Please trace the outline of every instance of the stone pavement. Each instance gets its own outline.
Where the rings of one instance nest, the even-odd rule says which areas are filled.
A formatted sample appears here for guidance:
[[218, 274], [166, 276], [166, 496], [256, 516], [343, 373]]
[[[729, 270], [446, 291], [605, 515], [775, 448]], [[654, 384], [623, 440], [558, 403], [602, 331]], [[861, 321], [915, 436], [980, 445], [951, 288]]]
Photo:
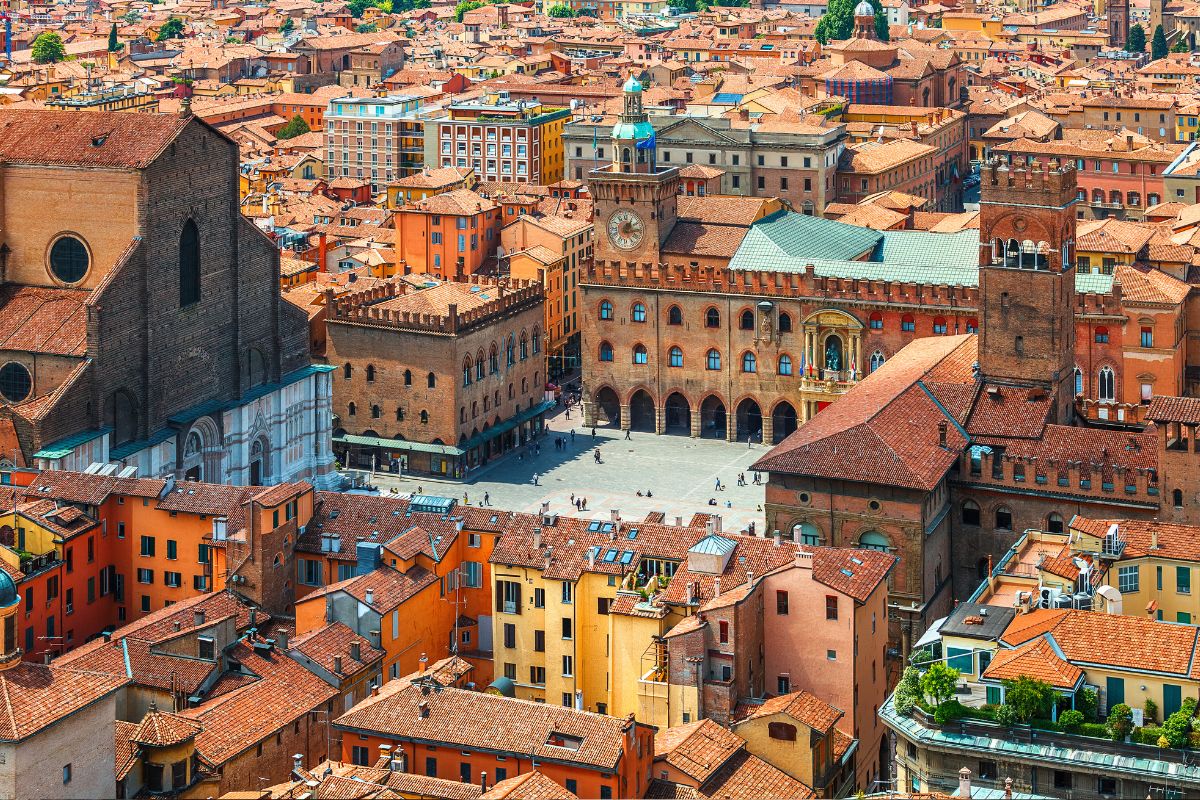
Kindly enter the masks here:
[[[763, 446], [717, 440], [633, 432], [627, 442], [621, 430], [598, 427], [596, 440], [582, 425], [577, 407], [568, 421], [561, 411], [548, 423], [549, 435], [540, 440], [540, 455], [527, 448], [519, 460], [514, 453], [473, 474], [465, 481], [444, 481], [423, 476], [401, 477], [380, 474], [372, 482], [383, 491], [414, 492], [455, 497], [461, 502], [465, 493], [470, 504], [479, 505], [487, 492], [491, 507], [536, 513], [546, 501], [552, 512], [595, 518], [608, 517], [615, 508], [625, 520], [641, 520], [650, 511], [663, 511], [669, 523], [681, 515], [686, 523], [695, 512], [720, 513], [724, 530], [743, 530], [753, 521], [758, 535], [763, 535], [763, 486], [754, 486], [748, 467], [767, 451]], [[587, 511], [576, 512], [570, 496], [587, 499]], [[565, 451], [555, 450], [555, 437], [567, 438]], [[746, 472], [747, 487], [737, 487], [738, 472]], [[594, 452], [599, 447], [603, 463], [594, 463]], [[723, 491], [714, 490], [717, 477], [726, 486]], [[637, 497], [637, 491], [652, 493], [653, 497]], [[719, 506], [708, 506], [709, 498], [717, 499]], [[538, 473], [538, 486], [533, 484], [533, 474]], [[575, 431], [573, 444], [569, 434]]]

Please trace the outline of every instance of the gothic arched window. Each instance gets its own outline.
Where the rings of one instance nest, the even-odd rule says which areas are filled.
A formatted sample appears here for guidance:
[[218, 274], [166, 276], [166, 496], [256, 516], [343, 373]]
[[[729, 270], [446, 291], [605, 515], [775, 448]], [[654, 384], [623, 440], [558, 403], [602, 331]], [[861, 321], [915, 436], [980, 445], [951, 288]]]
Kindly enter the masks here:
[[179, 249], [179, 294], [180, 308], [199, 302], [201, 295], [200, 264], [200, 255], [198, 231], [194, 221], [190, 219], [184, 224], [180, 238]]

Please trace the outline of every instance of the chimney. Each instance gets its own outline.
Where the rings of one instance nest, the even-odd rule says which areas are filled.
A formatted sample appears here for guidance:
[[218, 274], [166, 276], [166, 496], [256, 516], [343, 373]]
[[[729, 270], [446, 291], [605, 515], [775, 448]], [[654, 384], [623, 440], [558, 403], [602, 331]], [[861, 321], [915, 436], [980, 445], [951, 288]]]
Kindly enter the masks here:
[[694, 601], [693, 582], [688, 582], [686, 585], [686, 604], [691, 605]]
[[356, 559], [355, 576], [368, 574], [381, 564], [381, 544], [361, 541], [356, 543]]
[[781, 546], [782, 540], [782, 535], [780, 530], [776, 529], [773, 533], [774, 545], [777, 548]]
[[429, 703], [423, 699], [418, 705], [419, 713], [421, 718], [428, 718], [430, 713]]
[[205, 622], [205, 612], [202, 610], [195, 610], [193, 616], [193, 621], [194, 627], [202, 626]]
[[683, 527], [683, 518], [680, 514], [675, 517], [675, 523], [676, 527]]
[[303, 754], [298, 753], [293, 755], [293, 765], [295, 770], [299, 771], [303, 769]]
[[1158, 537], [1158, 533], [1157, 528], [1153, 528], [1151, 534], [1151, 548], [1149, 549], [1155, 550], [1159, 548]]
[[959, 772], [959, 783], [958, 796], [964, 798], [969, 798], [972, 796], [971, 791], [971, 779], [972, 773], [965, 765]]
[[356, 661], [362, 661], [361, 648], [361, 643], [356, 641], [351, 643], [350, 648], [350, 657]]
[[286, 652], [288, 648], [288, 638], [289, 634], [286, 629], [279, 629], [275, 636], [279, 649]]
[[754, 579], [754, 573], [751, 571], [746, 571], [746, 580], [747, 584], [751, 584]]
[[595, 564], [596, 552], [595, 548], [589, 548], [588, 553], [588, 557], [589, 569], [595, 569]]
[[373, 589], [367, 589], [365, 593], [365, 601], [367, 605], [372, 605], [374, 600], [374, 596]]
[[343, 664], [341, 656], [334, 656], [333, 662], [334, 668], [334, 673], [342, 673]]
[[1133, 142], [1134, 138], [1132, 134], [1126, 134], [1126, 141], [1127, 149], [1130, 153], [1134, 150], [1134, 146]]
[[481, 791], [485, 794], [488, 790], [488, 782], [487, 778], [488, 774], [486, 771], [481, 771], [480, 776], [480, 781]]
[[721, 580], [719, 576], [714, 578], [714, 598], [719, 597], [721, 593]]
[[947, 448], [947, 437], [948, 425], [947, 420], [943, 419], [938, 422], [939, 447]]
[[533, 546], [534, 550], [540, 550], [542, 546], [542, 529], [536, 526], [533, 530]]
[[615, 523], [620, 521], [619, 509], [610, 509], [610, 521]]

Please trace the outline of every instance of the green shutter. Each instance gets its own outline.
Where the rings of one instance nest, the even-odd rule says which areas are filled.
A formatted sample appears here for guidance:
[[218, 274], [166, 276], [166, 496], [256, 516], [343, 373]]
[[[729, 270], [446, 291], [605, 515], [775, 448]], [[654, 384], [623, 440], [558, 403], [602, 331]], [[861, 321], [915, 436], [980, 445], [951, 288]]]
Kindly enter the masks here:
[[1112, 677], [1108, 677], [1106, 681], [1106, 707], [1110, 710], [1116, 705], [1121, 704], [1125, 702], [1124, 685], [1124, 679]]
[[1190, 594], [1190, 568], [1185, 566], [1180, 566], [1176, 568], [1176, 575], [1177, 593], [1186, 594]]
[[963, 674], [973, 674], [973, 661], [970, 649], [947, 647], [946, 651], [947, 659], [947, 665]]
[[1002, 702], [1000, 687], [992, 686], [986, 686], [986, 703], [992, 705], [1000, 705]]
[[1188, 612], [1177, 612], [1177, 617], [1176, 621], [1180, 623], [1187, 624], [1191, 624], [1191, 614]]
[[1177, 711], [1181, 708], [1181, 685], [1164, 684], [1163, 691], [1162, 718], [1165, 720], [1167, 716]]

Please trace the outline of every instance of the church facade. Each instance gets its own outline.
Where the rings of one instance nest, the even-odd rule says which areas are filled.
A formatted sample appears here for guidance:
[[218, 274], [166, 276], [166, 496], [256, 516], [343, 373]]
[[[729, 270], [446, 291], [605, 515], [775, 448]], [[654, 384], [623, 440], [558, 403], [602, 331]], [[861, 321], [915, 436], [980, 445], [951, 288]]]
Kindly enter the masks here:
[[275, 245], [241, 217], [238, 208], [238, 153], [236, 144], [191, 115], [134, 115], [100, 112], [77, 115], [25, 110], [0, 112], [0, 397], [0, 441], [6, 462], [45, 469], [136, 468], [137, 474], [236, 484], [267, 484], [306, 478], [320, 485], [333, 480], [329, 368], [308, 362], [306, 318], [279, 297], [279, 259]]

